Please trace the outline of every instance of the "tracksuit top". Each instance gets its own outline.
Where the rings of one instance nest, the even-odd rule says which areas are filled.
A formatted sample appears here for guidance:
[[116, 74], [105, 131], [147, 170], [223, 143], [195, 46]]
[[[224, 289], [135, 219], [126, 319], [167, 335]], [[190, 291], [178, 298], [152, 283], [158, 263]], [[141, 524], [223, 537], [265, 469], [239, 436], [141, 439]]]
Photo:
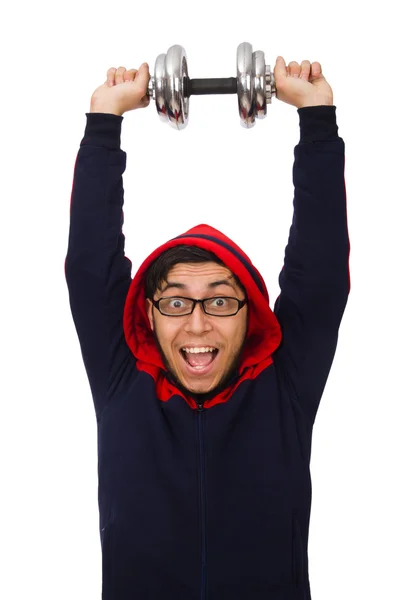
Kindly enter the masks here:
[[[203, 223], [158, 246], [131, 277], [132, 262], [124, 255], [123, 173], [126, 167], [126, 153], [120, 147], [122, 116], [86, 112], [87, 123], [75, 163], [70, 208], [70, 225], [65, 270], [70, 306], [93, 399], [97, 425], [99, 530], [102, 553], [102, 600], [311, 600], [308, 566], [308, 538], [311, 503], [310, 455], [314, 421], [336, 350], [338, 333], [350, 290], [349, 256], [350, 250], [346, 205], [344, 140], [338, 135], [335, 105], [299, 108], [300, 142], [294, 147], [292, 223], [279, 276], [280, 293], [271, 310], [265, 281], [246, 253], [225, 234]], [[248, 300], [248, 327], [240, 366], [223, 388], [203, 397], [186, 394], [165, 368], [146, 315], [144, 287], [145, 270], [162, 251], [180, 244], [196, 245], [215, 253], [244, 285]], [[255, 207], [250, 207], [240, 218], [248, 225]]]

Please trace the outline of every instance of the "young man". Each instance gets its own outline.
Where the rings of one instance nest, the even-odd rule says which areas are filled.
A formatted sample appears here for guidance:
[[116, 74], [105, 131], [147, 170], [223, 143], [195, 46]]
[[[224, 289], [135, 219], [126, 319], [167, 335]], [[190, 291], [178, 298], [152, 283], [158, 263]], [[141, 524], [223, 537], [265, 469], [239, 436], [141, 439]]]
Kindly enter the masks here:
[[149, 104], [145, 97], [149, 76], [146, 64], [139, 70], [109, 69], [107, 82], [93, 93], [84, 137], [76, 161], [71, 202], [69, 242], [65, 266], [71, 309], [93, 398], [98, 426], [98, 457], [100, 528], [104, 600], [310, 600], [307, 547], [311, 502], [310, 456], [313, 424], [337, 346], [338, 332], [350, 290], [349, 249], [344, 178], [344, 141], [338, 136], [332, 91], [321, 72], [320, 63], [286, 63], [279, 57], [274, 71], [278, 98], [297, 107], [300, 119], [300, 143], [296, 146], [293, 173], [295, 191], [293, 220], [279, 281], [281, 291], [272, 312], [265, 282], [249, 258], [231, 239], [208, 225], [200, 225], [161, 245], [147, 258], [131, 280], [131, 262], [124, 256], [122, 175], [126, 165], [126, 154], [120, 148], [122, 113]]

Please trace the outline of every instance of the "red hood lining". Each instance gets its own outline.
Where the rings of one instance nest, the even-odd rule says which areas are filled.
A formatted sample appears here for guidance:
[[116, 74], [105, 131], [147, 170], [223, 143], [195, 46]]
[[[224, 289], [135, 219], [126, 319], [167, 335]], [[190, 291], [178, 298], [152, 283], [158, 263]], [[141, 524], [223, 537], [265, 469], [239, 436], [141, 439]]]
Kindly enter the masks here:
[[[279, 345], [281, 338], [281, 329], [276, 317], [270, 308], [267, 289], [263, 279], [248, 257], [235, 243], [220, 232], [207, 225], [199, 225], [184, 234], [165, 243], [152, 252], [142, 264], [131, 283], [127, 296], [124, 311], [123, 322], [126, 341], [133, 354], [138, 361], [165, 370], [161, 356], [157, 348], [146, 312], [144, 285], [145, 272], [153, 261], [165, 250], [178, 245], [194, 245], [212, 252], [238, 277], [246, 289], [248, 300], [248, 324], [246, 340], [239, 372], [242, 373], [246, 368], [258, 365], [264, 361], [268, 363], [271, 355]], [[251, 272], [260, 283], [264, 293], [261, 293], [251, 274]]]
[[232, 247], [226, 243], [222, 240], [213, 236], [206, 235], [202, 234], [185, 234], [173, 239], [175, 240], [187, 238], [204, 239], [215, 242], [215, 243], [220, 245], [230, 251], [233, 255], [237, 255], [237, 257], [250, 274], [254, 280], [256, 284], [259, 289], [263, 294], [269, 303], [269, 299], [266, 287], [263, 280], [258, 272], [246, 256], [241, 252], [237, 253], [236, 249]]

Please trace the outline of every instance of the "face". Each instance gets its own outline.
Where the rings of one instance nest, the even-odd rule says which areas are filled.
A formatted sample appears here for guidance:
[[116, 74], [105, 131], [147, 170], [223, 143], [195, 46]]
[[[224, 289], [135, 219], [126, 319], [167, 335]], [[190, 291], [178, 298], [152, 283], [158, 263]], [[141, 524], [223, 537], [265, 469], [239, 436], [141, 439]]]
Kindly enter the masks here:
[[[167, 369], [171, 372], [180, 384], [192, 393], [208, 393], [227, 380], [232, 371], [237, 367], [241, 353], [247, 329], [247, 304], [236, 315], [225, 317], [207, 315], [197, 303], [192, 314], [184, 316], [173, 317], [162, 315], [147, 298], [146, 304], [149, 321], [165, 360]], [[162, 297], [181, 296], [199, 299], [217, 296], [233, 296], [243, 301], [244, 293], [237, 284], [231, 271], [225, 267], [213, 262], [204, 263], [178, 263], [168, 273], [167, 280], [155, 294], [153, 299], [157, 300]], [[202, 349], [211, 348], [216, 350], [207, 353], [185, 352], [185, 348], [192, 349]]]

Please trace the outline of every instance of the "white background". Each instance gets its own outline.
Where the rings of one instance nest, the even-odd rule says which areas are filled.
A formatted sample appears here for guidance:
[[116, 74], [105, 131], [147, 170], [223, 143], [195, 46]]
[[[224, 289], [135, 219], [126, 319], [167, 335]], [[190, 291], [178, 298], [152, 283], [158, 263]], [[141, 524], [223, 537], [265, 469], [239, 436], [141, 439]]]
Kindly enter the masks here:
[[[396, 159], [396, 49], [389, 3], [324, 2], [242, 3], [212, 1], [135, 3], [115, 1], [75, 3], [32, 2], [2, 10], [1, 81], [2, 126], [1, 313], [2, 355], [0, 437], [1, 476], [0, 595], [2, 599], [94, 600], [100, 598], [101, 567], [97, 489], [96, 423], [91, 395], [70, 311], [64, 272], [74, 163], [83, 136], [92, 92], [105, 81], [108, 67], [138, 68], [145, 60], [153, 73], [155, 58], [175, 43], [185, 46], [191, 78], [235, 76], [236, 48], [244, 40], [263, 50], [272, 70], [278, 53], [289, 61], [319, 61], [334, 93], [339, 134], [346, 144], [346, 183], [350, 240], [351, 293], [340, 330], [339, 345], [315, 423], [311, 465], [313, 497], [309, 544], [309, 571], [313, 600], [396, 599], [396, 456], [396, 251], [395, 247]], [[240, 127], [236, 96], [191, 97], [189, 126], [181, 133], [160, 122], [154, 107], [124, 114], [121, 148], [127, 152], [127, 168], [124, 175], [125, 253], [133, 262], [133, 275], [149, 252], [168, 239], [203, 221], [222, 230], [246, 251], [266, 279], [272, 306], [279, 292], [278, 280], [292, 216], [292, 179], [293, 151], [300, 138], [298, 110], [273, 98], [266, 118], [249, 131]]]

